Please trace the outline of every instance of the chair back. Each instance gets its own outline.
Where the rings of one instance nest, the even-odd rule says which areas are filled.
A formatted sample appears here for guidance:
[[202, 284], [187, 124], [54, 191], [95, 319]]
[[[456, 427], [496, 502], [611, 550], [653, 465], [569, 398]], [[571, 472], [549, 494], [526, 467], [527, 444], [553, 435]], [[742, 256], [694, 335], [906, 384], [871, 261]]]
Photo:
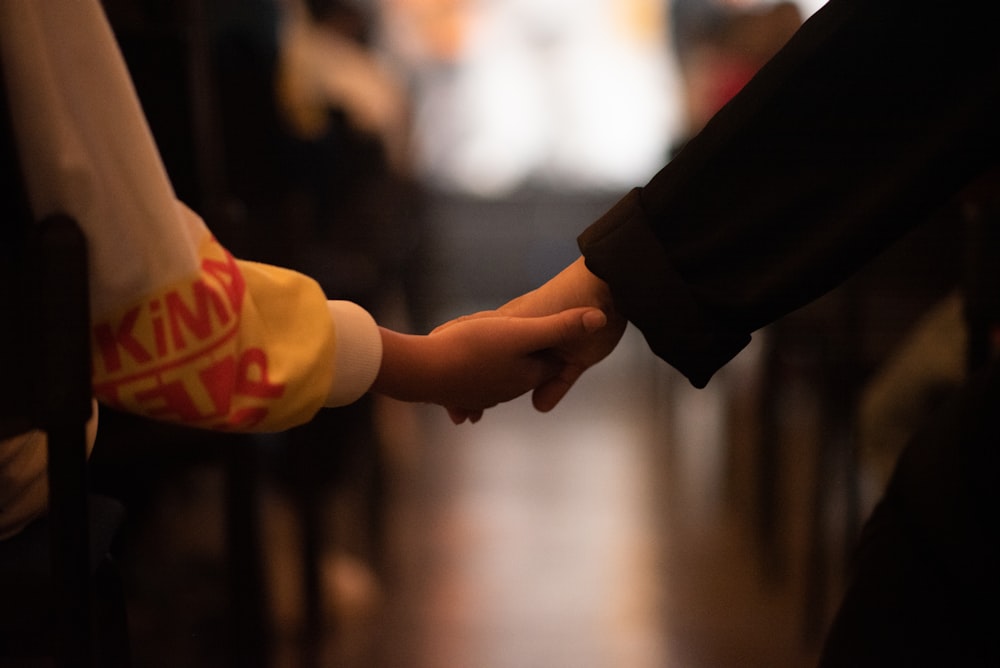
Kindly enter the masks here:
[[55, 613], [54, 652], [60, 665], [91, 666], [90, 609], [91, 566], [89, 552], [86, 425], [91, 415], [90, 356], [87, 254], [85, 239], [76, 222], [64, 215], [54, 215], [36, 222], [31, 214], [22, 177], [2, 67], [0, 62], [0, 194], [0, 240], [0, 421], [0, 439], [37, 428], [47, 433], [48, 455], [51, 592]]

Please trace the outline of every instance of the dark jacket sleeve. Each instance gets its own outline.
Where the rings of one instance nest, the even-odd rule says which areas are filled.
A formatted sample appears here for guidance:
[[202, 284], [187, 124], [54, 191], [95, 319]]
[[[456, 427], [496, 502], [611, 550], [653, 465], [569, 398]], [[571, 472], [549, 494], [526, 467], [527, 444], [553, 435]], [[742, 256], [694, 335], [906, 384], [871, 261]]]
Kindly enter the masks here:
[[801, 27], [787, 46], [645, 187], [634, 190], [580, 236], [579, 243], [589, 269], [609, 283], [619, 308], [644, 334], [653, 351], [701, 386], [749, 342], [752, 332], [827, 292], [917, 224], [995, 162], [997, 156], [1000, 43], [992, 33], [992, 4], [972, 1], [832, 0]]

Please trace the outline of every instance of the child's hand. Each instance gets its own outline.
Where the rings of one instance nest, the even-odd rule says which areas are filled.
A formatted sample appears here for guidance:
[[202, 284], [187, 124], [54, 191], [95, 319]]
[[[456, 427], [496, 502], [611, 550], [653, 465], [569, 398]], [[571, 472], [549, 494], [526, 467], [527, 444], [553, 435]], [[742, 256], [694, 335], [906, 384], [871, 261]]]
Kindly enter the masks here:
[[462, 415], [477, 418], [481, 411], [535, 389], [566, 373], [567, 363], [564, 351], [577, 348], [607, 325], [607, 319], [603, 312], [591, 307], [579, 307], [540, 317], [517, 317], [496, 314], [456, 321], [425, 336], [408, 335], [383, 329], [383, 362], [372, 390], [403, 400], [431, 402], [448, 407], [454, 416]]

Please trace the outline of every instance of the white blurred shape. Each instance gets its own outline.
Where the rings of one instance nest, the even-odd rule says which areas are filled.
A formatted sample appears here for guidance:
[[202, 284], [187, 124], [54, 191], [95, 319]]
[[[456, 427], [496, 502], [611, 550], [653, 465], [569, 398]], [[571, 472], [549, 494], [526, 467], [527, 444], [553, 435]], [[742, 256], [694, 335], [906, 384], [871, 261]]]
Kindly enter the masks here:
[[[648, 179], [663, 162], [677, 122], [678, 92], [672, 59], [663, 38], [665, 25], [629, 26], [622, 7], [643, 6], [652, 0], [519, 0], [496, 0], [478, 3], [464, 54], [457, 62], [419, 76], [418, 161], [428, 179], [444, 186], [483, 195], [501, 195], [529, 181], [566, 188], [594, 188], [619, 189]], [[652, 14], [645, 19], [658, 24], [661, 17]]]

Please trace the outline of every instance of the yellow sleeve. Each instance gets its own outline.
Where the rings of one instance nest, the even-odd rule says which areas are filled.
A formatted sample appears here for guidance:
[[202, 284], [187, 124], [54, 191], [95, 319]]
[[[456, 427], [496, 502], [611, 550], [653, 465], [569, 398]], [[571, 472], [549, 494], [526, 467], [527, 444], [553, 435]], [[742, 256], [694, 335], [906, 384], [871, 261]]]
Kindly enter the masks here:
[[309, 420], [326, 402], [335, 384], [336, 328], [322, 290], [314, 280], [293, 271], [236, 260], [209, 235], [199, 247], [200, 271], [189, 278], [162, 286], [112, 317], [95, 321], [93, 328], [93, 375], [95, 395], [103, 403], [149, 417], [211, 429], [249, 431], [280, 430]]

